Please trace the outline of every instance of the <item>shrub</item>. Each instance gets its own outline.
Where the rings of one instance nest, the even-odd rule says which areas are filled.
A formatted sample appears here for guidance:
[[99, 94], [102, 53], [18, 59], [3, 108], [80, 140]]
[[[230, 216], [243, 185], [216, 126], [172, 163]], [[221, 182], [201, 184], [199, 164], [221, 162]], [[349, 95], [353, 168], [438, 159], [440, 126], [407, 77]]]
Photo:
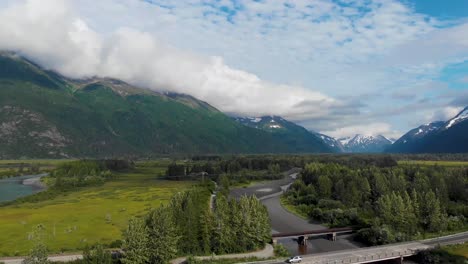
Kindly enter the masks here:
[[386, 226], [381, 226], [373, 225], [372, 227], [359, 230], [355, 238], [357, 240], [366, 244], [374, 246], [375, 245], [381, 245], [395, 242], [396, 241], [395, 236], [392, 231], [391, 229]]
[[275, 245], [274, 246], [274, 252], [275, 256], [280, 257], [286, 257], [290, 255], [287, 249], [281, 244], [277, 244]]

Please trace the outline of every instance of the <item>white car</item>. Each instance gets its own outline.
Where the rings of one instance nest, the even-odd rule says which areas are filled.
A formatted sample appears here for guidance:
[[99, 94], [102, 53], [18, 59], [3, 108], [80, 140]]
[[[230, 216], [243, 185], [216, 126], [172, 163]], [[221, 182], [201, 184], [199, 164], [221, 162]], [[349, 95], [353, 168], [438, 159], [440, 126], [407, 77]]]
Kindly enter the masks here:
[[299, 256], [294, 256], [296, 257], [292, 257], [287, 261], [290, 263], [300, 263], [302, 260], [303, 259]]

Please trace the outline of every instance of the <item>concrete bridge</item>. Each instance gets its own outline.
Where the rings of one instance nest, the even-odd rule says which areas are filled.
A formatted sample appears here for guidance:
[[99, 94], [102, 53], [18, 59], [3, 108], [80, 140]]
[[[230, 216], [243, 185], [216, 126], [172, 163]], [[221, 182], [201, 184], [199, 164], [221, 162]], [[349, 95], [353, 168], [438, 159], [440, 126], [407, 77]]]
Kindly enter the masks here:
[[[398, 263], [402, 262], [404, 258], [418, 254], [421, 251], [441, 246], [457, 244], [468, 242], [468, 232], [464, 232], [458, 234], [431, 239], [408, 242], [379, 246], [357, 249], [337, 251], [303, 256], [303, 260], [302, 263], [313, 264], [345, 264], [372, 263], [387, 260], [394, 260]], [[279, 264], [284, 262], [273, 261], [268, 264]]]
[[274, 244], [276, 244], [278, 239], [287, 238], [297, 238], [298, 243], [302, 244], [306, 244], [306, 242], [309, 237], [318, 236], [322, 236], [326, 235], [331, 241], [336, 241], [337, 237], [337, 235], [342, 234], [350, 233], [354, 232], [353, 228], [349, 227], [345, 227], [343, 228], [336, 228], [317, 230], [298, 232], [280, 233], [272, 234], [273, 245]]

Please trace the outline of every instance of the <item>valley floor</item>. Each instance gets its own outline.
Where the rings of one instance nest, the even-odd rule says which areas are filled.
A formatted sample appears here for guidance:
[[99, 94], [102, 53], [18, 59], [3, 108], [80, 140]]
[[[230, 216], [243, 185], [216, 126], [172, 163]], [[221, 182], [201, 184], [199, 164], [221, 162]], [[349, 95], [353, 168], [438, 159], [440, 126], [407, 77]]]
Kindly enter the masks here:
[[45, 226], [48, 238], [47, 245], [51, 253], [80, 251], [86, 244], [101, 243], [111, 246], [113, 242], [121, 237], [122, 230], [126, 227], [128, 219], [136, 215], [141, 215], [151, 208], [159, 206], [167, 202], [174, 193], [185, 189], [192, 185], [192, 182], [181, 182], [158, 180], [158, 176], [165, 168], [138, 167], [134, 172], [118, 174], [117, 178], [100, 186], [84, 188], [55, 198], [51, 200], [32, 203], [17, 203], [0, 208], [0, 256], [26, 255], [31, 247], [31, 233], [34, 226], [41, 223]]

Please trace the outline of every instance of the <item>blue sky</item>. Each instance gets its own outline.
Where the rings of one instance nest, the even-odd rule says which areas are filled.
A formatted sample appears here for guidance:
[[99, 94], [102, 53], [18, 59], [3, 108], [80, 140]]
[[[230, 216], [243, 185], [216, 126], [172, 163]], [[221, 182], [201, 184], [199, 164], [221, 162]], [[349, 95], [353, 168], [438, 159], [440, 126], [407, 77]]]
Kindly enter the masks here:
[[268, 1], [226, 0], [183, 0], [179, 1], [159, 0], [144, 1], [134, 0], [5, 0], [0, 3], [0, 23], [5, 26], [0, 29], [0, 49], [16, 50], [50, 68], [72, 77], [103, 76], [114, 77], [153, 90], [187, 93], [208, 102], [226, 113], [242, 116], [279, 115], [301, 124], [310, 129], [338, 137], [356, 134], [383, 134], [389, 137], [397, 137], [415, 126], [432, 121], [450, 118], [468, 104], [468, 1], [462, 0], [437, 1], [423, 0], [273, 0]]
[[464, 0], [450, 0], [446, 1], [434, 0], [407, 0], [402, 2], [413, 7], [416, 12], [425, 14], [443, 19], [466, 19], [468, 16], [468, 1]]

